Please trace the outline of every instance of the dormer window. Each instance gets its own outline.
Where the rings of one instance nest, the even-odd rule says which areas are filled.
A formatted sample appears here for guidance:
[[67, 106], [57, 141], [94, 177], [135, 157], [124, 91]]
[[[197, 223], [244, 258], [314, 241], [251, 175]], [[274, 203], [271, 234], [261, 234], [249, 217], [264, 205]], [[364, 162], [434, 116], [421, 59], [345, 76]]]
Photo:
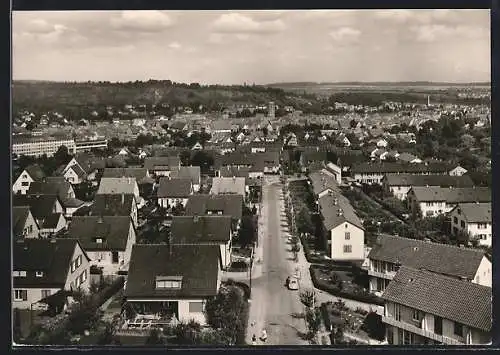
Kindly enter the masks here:
[[26, 277], [27, 274], [26, 271], [13, 271], [12, 273], [13, 277]]
[[182, 285], [182, 276], [157, 276], [156, 279], [156, 289], [181, 289]]
[[44, 274], [43, 271], [36, 271], [36, 277], [43, 277]]
[[103, 243], [103, 239], [101, 238], [96, 238], [95, 242], [98, 244], [102, 244]]

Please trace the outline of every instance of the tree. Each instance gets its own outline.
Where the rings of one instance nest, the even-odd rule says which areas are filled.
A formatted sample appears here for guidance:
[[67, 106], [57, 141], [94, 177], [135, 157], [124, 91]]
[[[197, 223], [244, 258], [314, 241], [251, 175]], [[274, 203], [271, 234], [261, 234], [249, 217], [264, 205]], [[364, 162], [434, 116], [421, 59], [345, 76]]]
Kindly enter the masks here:
[[243, 216], [241, 222], [241, 226], [238, 235], [238, 243], [243, 247], [253, 244], [256, 240], [257, 234], [257, 230], [254, 217], [253, 215], [246, 215], [248, 216]]
[[321, 323], [321, 314], [318, 308], [313, 309], [309, 308], [306, 311], [305, 317], [307, 325], [308, 331], [308, 336], [311, 340], [315, 338], [319, 330]]
[[306, 307], [311, 308], [315, 305], [316, 301], [316, 295], [314, 291], [315, 290], [305, 290], [300, 293], [300, 299], [301, 301]]
[[357, 121], [354, 119], [353, 118], [350, 122], [350, 126], [351, 128], [355, 128], [357, 125]]
[[199, 150], [194, 153], [191, 159], [191, 165], [200, 167], [201, 171], [205, 173], [208, 172], [213, 165], [214, 164], [214, 160], [212, 156], [211, 156], [207, 153], [201, 150]]
[[306, 206], [303, 206], [297, 216], [296, 221], [297, 228], [298, 232], [303, 233], [313, 233], [314, 231], [311, 215], [310, 211], [309, 210]]
[[188, 166], [192, 163], [190, 161], [191, 159], [191, 151], [187, 150], [182, 150], [179, 155], [179, 157], [182, 166]]
[[145, 342], [145, 345], [163, 345], [164, 343], [164, 341], [159, 330], [155, 328], [153, 328], [150, 332]]
[[55, 152], [53, 157], [57, 166], [61, 165], [66, 164], [71, 160], [71, 157], [68, 152], [68, 148], [64, 145], [61, 145], [56, 152]]

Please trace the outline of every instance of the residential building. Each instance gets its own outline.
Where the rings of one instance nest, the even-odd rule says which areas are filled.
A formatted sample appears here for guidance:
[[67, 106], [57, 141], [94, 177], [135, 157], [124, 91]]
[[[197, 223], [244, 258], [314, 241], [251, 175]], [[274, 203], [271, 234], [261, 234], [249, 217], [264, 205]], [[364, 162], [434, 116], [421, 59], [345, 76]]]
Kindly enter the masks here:
[[492, 288], [464, 281], [423, 270], [402, 266], [381, 297], [385, 300], [383, 321], [386, 325], [386, 337], [389, 345], [456, 345], [491, 344], [492, 310]]
[[468, 172], [469, 171], [460, 166], [457, 166], [455, 167], [449, 171], [449, 175], [454, 176], [461, 176]]
[[472, 187], [475, 185], [468, 175], [460, 176], [454, 176], [438, 174], [423, 175], [405, 174], [386, 174], [381, 181], [385, 191], [392, 194], [395, 197], [401, 200], [406, 200], [407, 194], [413, 186], [430, 187]]
[[39, 227], [37, 223], [30, 210], [29, 206], [13, 206], [12, 209], [12, 220], [13, 236], [15, 239], [34, 238], [39, 238]]
[[49, 157], [53, 156], [61, 146], [67, 146], [69, 154], [74, 154], [76, 148], [74, 139], [49, 137], [42, 136], [36, 137], [31, 136], [29, 137], [24, 137], [14, 136], [12, 139], [12, 153], [18, 156], [22, 155], [39, 157], [45, 154]]
[[75, 192], [71, 184], [63, 177], [55, 176], [57, 177], [48, 177], [44, 178], [40, 181], [33, 182], [28, 190], [27, 195], [33, 196], [42, 195], [52, 195], [57, 196], [64, 210], [64, 215], [70, 218], [75, 211], [84, 205], [84, 201], [75, 198]]
[[28, 206], [36, 222], [39, 226], [43, 225], [45, 219], [49, 217], [52, 213], [64, 213], [64, 209], [57, 195], [14, 195], [12, 201], [13, 203], [13, 207], [20, 206]]
[[175, 178], [190, 179], [193, 187], [194, 192], [198, 192], [200, 188], [201, 184], [201, 170], [199, 166], [182, 166], [171, 171], [170, 177]]
[[100, 194], [96, 195], [90, 211], [90, 216], [129, 216], [137, 227], [138, 219], [138, 210], [135, 196], [132, 194], [127, 194], [123, 193], [121, 194]]
[[75, 164], [64, 170], [63, 176], [66, 180], [72, 184], [79, 184], [86, 180], [86, 173], [79, 165]]
[[353, 165], [351, 169], [355, 180], [360, 183], [367, 184], [381, 184], [383, 178], [385, 174], [399, 174], [403, 173], [419, 175], [438, 174], [448, 174], [448, 167], [444, 164], [412, 164], [396, 163], [384, 162], [382, 163], [361, 163]]
[[66, 165], [61, 172], [61, 175], [65, 176], [66, 171], [75, 165], [80, 168], [76, 168], [75, 172], [81, 175], [83, 170], [86, 181], [92, 181], [96, 180], [96, 176], [99, 170], [104, 170], [106, 163], [105, 159], [97, 158], [85, 153], [77, 153]]
[[13, 192], [16, 194], [26, 194], [29, 189], [32, 182], [40, 180], [45, 177], [45, 173], [43, 171], [40, 166], [33, 164], [35, 165], [30, 165], [23, 170], [23, 171], [17, 178], [13, 185]]
[[342, 168], [334, 163], [328, 162], [326, 165], [326, 170], [331, 174], [333, 174], [337, 183], [340, 184], [342, 183]]
[[492, 245], [492, 221], [491, 202], [479, 203], [460, 203], [450, 211], [451, 229], [451, 234], [457, 237], [459, 241], [467, 243], [472, 239], [476, 239], [480, 245], [491, 247]]
[[326, 195], [334, 192], [339, 194], [339, 189], [337, 181], [334, 177], [322, 171], [318, 171], [309, 174], [309, 180], [312, 187], [313, 192], [316, 198], [320, 198]]
[[212, 183], [212, 187], [210, 193], [213, 194], [235, 194], [239, 195], [246, 196], [246, 189], [245, 178], [239, 177], [214, 177]]
[[90, 264], [101, 269], [104, 276], [115, 275], [120, 271], [127, 271], [129, 266], [130, 258], [132, 247], [136, 242], [136, 230], [132, 219], [128, 216], [74, 216], [68, 228], [67, 234], [69, 238], [78, 239], [82, 247], [90, 258]]
[[380, 235], [367, 257], [368, 261], [369, 288], [370, 292], [379, 293], [383, 292], [394, 277], [399, 266], [405, 266], [422, 269], [491, 287], [492, 279], [492, 264], [483, 251], [477, 249], [465, 248], [444, 244], [386, 235]]
[[102, 149], [104, 150], [108, 148], [108, 140], [104, 138], [99, 139], [75, 140], [75, 151], [76, 153], [89, 151], [96, 149]]
[[336, 261], [362, 261], [364, 258], [364, 228], [362, 223], [347, 199], [339, 193], [334, 192], [330, 192], [318, 199], [319, 208], [323, 221], [324, 230], [326, 235], [326, 244], [330, 258]]
[[136, 178], [130, 177], [121, 177], [117, 178], [109, 177], [102, 177], [98, 189], [97, 194], [119, 194], [117, 195], [126, 194], [133, 194], [136, 198], [138, 202], [141, 201], [139, 189]]
[[165, 208], [171, 208], [178, 205], [185, 207], [189, 196], [193, 195], [193, 185], [190, 178], [182, 178], [160, 177], [157, 193], [158, 205]]
[[207, 215], [201, 216], [196, 215], [192, 216], [174, 216], [172, 220], [170, 239], [172, 245], [180, 244], [185, 245], [217, 245], [220, 249], [220, 256], [223, 270], [231, 265], [231, 253], [233, 233], [232, 228], [232, 220], [231, 216], [223, 215]]
[[40, 237], [44, 238], [48, 238], [52, 237], [65, 230], [67, 226], [68, 222], [62, 213], [52, 213], [45, 218], [42, 225], [40, 227]]
[[222, 274], [219, 253], [219, 248], [215, 245], [135, 245], [133, 249], [128, 277], [124, 292], [124, 297], [128, 305], [139, 314], [157, 315], [161, 319], [174, 319], [188, 323], [191, 319], [205, 326], [206, 322], [204, 311], [207, 299], [217, 295], [221, 282]]
[[429, 187], [413, 186], [407, 194], [408, 205], [413, 214], [419, 214], [423, 217], [431, 217], [450, 212], [458, 203], [491, 202], [491, 192], [490, 188], [486, 187], [458, 188]]
[[399, 160], [406, 163], [422, 163], [422, 160], [416, 156], [412, 154], [404, 152], [397, 156], [397, 160]]
[[144, 160], [144, 166], [147, 170], [148, 176], [170, 176], [171, 171], [180, 167], [180, 160], [178, 156], [168, 156], [166, 157], [146, 157]]
[[25, 239], [16, 241], [13, 245], [13, 267], [12, 274], [13, 282], [12, 307], [19, 309], [36, 309], [36, 305], [43, 302], [48, 297], [56, 294], [62, 290], [80, 290], [87, 291], [89, 287], [89, 259], [77, 240], [73, 239]]
[[198, 195], [189, 196], [185, 209], [186, 215], [227, 215], [232, 217], [233, 221], [233, 230], [237, 230], [240, 225], [242, 216], [244, 201], [244, 196], [240, 195], [233, 195], [229, 194], [225, 195], [202, 194]]

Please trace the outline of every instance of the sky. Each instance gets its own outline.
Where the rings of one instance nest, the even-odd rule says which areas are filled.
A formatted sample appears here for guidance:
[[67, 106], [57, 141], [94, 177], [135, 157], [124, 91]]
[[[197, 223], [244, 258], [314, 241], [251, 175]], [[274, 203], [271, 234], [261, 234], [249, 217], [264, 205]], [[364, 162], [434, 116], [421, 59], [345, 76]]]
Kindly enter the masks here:
[[248, 83], [263, 84], [279, 82], [400, 81], [426, 81], [467, 82], [490, 81], [490, 10], [312, 10], [270, 11], [122, 11], [12, 12], [12, 67], [14, 80], [86, 81], [91, 80], [128, 81], [153, 79], [205, 84], [239, 84]]

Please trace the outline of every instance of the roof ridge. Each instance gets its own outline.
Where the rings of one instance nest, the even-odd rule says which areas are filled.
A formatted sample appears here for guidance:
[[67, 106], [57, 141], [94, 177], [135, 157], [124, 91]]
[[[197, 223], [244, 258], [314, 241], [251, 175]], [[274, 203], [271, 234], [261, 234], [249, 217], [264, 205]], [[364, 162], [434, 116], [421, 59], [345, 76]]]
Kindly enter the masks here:
[[485, 253], [483, 250], [466, 247], [462, 247], [450, 244], [438, 243], [439, 242], [420, 240], [422, 239], [416, 239], [399, 236], [390, 235], [388, 234], [383, 234], [385, 235], [380, 235], [382, 236], [389, 237], [397, 239], [402, 239], [409, 240], [417, 242], [421, 244], [428, 245], [428, 244], [439, 245], [439, 246], [453, 248], [461, 250], [466, 250], [471, 252], [475, 252], [480, 254], [484, 254]]

